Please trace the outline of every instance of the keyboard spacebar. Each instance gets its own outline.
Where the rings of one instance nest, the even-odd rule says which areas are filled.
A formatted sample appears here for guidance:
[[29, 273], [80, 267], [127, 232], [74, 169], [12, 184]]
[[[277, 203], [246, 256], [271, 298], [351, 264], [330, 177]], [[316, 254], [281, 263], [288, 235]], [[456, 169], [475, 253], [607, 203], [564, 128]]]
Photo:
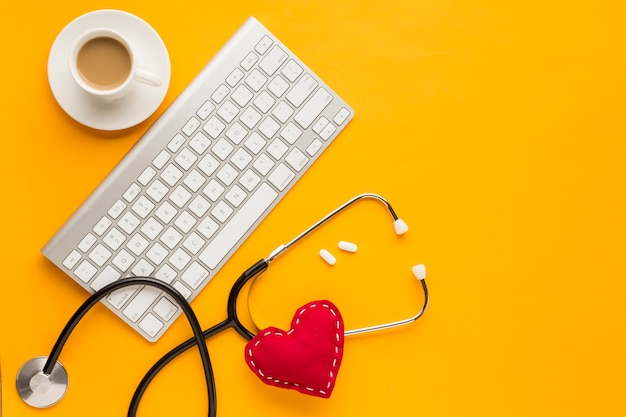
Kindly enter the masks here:
[[262, 184], [259, 188], [244, 204], [241, 208], [219, 232], [206, 249], [200, 254], [199, 259], [203, 262], [211, 269], [215, 268], [269, 206], [279, 194], [266, 184]]

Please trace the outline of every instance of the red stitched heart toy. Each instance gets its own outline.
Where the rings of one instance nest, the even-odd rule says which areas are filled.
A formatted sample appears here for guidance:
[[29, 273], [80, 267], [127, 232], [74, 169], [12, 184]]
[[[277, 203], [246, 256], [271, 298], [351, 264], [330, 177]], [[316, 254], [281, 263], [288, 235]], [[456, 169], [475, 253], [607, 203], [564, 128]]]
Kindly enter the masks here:
[[310, 302], [298, 310], [291, 322], [291, 328], [288, 332], [272, 327], [262, 330], [246, 345], [245, 358], [250, 369], [266, 384], [296, 390], [302, 393], [324, 398], [329, 398], [333, 390], [343, 355], [344, 333], [344, 326], [342, 318], [336, 306], [327, 300]]

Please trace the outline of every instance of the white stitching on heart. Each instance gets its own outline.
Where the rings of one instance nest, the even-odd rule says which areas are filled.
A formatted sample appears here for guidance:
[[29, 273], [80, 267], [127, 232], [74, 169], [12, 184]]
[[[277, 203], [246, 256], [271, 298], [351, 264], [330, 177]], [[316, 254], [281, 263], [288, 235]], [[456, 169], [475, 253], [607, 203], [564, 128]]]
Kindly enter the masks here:
[[[248, 349], [247, 353], [250, 360], [250, 364], [262, 378], [275, 382], [276, 384], [291, 385], [295, 387], [301, 387], [301, 384], [293, 382], [293, 383], [286, 381], [281, 381], [268, 375], [266, 376], [264, 372], [258, 367], [252, 358], [253, 354], [252, 350]], [[329, 372], [329, 380], [325, 386], [329, 390], [332, 385], [333, 380], [336, 375], [331, 368]], [[295, 323], [297, 326], [300, 322], [300, 318], [307, 310], [306, 306], [299, 311]], [[268, 331], [263, 334], [264, 337], [274, 334], [276, 336], [284, 336], [284, 332], [280, 331], [274, 332]], [[323, 303], [321, 307], [328, 309], [333, 316], [337, 318], [337, 314], [331, 306]], [[337, 331], [341, 328], [341, 324], [339, 320], [335, 321]], [[335, 334], [335, 338], [338, 343], [340, 340], [340, 335], [338, 331]], [[335, 358], [332, 364], [332, 368], [337, 368], [337, 359]], [[309, 387], [304, 387], [307, 391], [314, 392], [316, 389]], [[322, 395], [326, 395], [328, 393], [322, 389], [317, 391]], [[261, 339], [256, 341], [254, 346], [256, 347], [261, 343]], [[309, 306], [310, 309], [318, 307], [316, 303]], [[335, 345], [335, 353], [339, 354], [339, 347]], [[291, 329], [287, 334], [288, 335], [292, 333], [295, 329]]]

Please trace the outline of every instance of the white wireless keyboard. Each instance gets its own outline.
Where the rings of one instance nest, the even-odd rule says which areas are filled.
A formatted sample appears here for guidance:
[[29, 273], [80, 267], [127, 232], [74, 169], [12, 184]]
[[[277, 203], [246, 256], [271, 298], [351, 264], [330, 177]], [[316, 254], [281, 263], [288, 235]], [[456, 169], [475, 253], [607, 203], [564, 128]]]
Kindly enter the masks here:
[[[249, 18], [212, 60], [162, 115], [44, 247], [42, 253], [90, 293], [114, 281], [131, 276], [153, 276], [173, 286], [190, 301], [204, 288], [228, 259], [353, 117], [353, 110], [282, 43], [254, 18]], [[102, 302], [149, 341], [156, 341], [182, 312], [167, 295], [151, 287], [130, 287], [111, 294]]]

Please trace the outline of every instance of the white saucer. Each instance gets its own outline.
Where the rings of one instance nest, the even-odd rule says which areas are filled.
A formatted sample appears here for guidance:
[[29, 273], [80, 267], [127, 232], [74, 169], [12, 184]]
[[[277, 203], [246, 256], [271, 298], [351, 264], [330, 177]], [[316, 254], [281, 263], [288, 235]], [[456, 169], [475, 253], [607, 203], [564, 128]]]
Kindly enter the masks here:
[[[53, 44], [48, 58], [48, 77], [53, 96], [69, 116], [84, 125], [98, 130], [119, 130], [135, 126], [149, 117], [161, 104], [167, 92], [171, 76], [170, 60], [166, 47], [159, 35], [151, 26], [141, 19], [129, 13], [117, 10], [98, 10], [81, 16], [69, 23], [59, 34]], [[109, 103], [93, 98], [81, 89], [72, 78], [69, 71], [68, 58], [72, 44], [82, 32], [99, 27], [106, 27], [119, 31], [140, 49], [139, 66], [160, 75], [164, 81], [162, 85], [158, 87], [137, 83], [130, 93]]]

